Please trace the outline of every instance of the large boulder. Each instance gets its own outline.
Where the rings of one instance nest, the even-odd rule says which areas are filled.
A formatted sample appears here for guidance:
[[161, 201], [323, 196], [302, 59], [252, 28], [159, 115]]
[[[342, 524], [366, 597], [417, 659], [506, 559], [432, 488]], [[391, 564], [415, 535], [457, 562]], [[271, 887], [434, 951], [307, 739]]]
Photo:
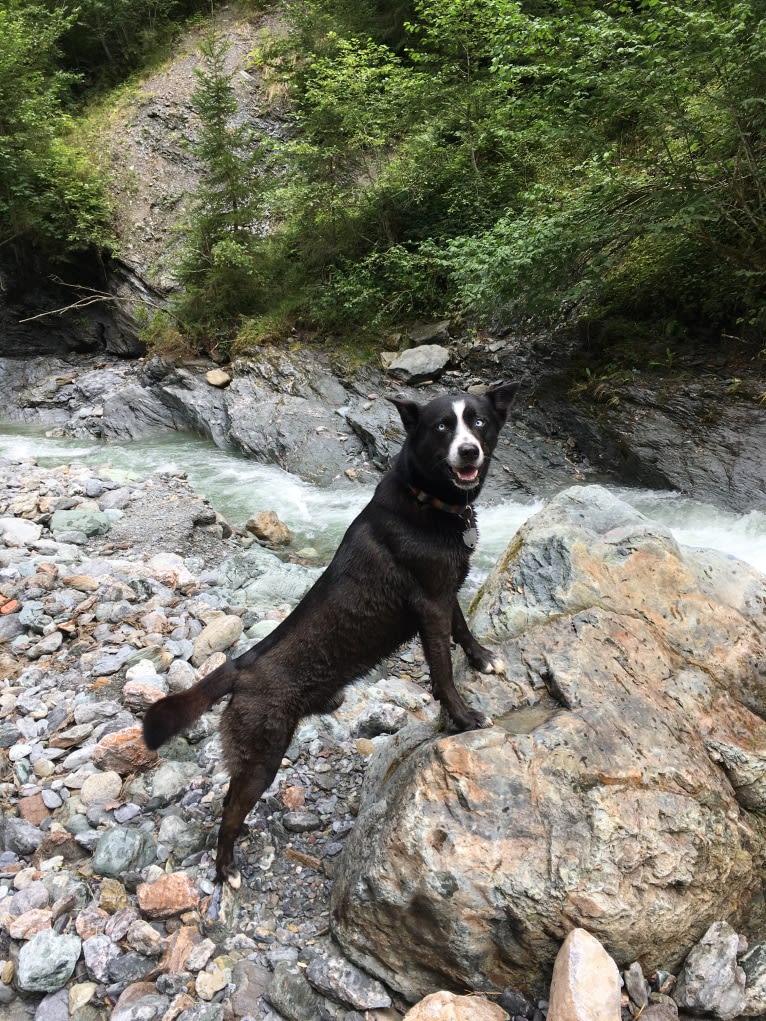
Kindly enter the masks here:
[[504, 656], [507, 677], [476, 675], [459, 665], [456, 681], [470, 703], [495, 718], [495, 727], [466, 734], [434, 734], [425, 726], [406, 729], [391, 739], [370, 765], [358, 821], [346, 846], [333, 891], [333, 932], [350, 958], [413, 1000], [437, 988], [545, 988], [560, 944], [575, 926], [591, 932], [621, 967], [640, 959], [645, 969], [674, 969], [714, 920], [738, 917], [761, 889], [766, 840], [763, 812], [766, 801], [766, 578], [731, 557], [679, 548], [671, 535], [598, 486], [565, 490], [520, 530], [472, 607], [473, 630]]

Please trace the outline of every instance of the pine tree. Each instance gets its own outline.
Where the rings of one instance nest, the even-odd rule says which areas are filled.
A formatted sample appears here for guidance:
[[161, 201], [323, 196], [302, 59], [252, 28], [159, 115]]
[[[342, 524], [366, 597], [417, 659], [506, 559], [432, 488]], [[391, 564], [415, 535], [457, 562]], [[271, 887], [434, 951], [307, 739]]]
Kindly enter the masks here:
[[178, 275], [185, 291], [178, 303], [177, 315], [192, 336], [204, 334], [212, 323], [231, 324], [238, 314], [246, 313], [255, 304], [258, 287], [255, 252], [259, 231], [261, 204], [258, 176], [264, 149], [263, 139], [244, 123], [237, 123], [238, 103], [232, 84], [234, 73], [226, 70], [227, 44], [215, 35], [201, 43], [204, 65], [196, 70], [197, 85], [191, 96], [191, 105], [201, 121], [199, 135], [191, 150], [200, 163], [200, 177], [186, 229], [186, 244]]

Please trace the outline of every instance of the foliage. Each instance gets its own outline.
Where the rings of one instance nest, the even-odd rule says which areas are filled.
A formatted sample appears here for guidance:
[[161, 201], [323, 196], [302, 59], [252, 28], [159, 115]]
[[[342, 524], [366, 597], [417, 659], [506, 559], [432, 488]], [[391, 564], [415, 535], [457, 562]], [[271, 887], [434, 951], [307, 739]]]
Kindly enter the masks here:
[[667, 0], [559, 0], [555, 3], [508, 0], [418, 0], [398, 8], [402, 21], [382, 29], [378, 7], [364, 15], [343, 0], [305, 0], [287, 6], [294, 30], [286, 42], [261, 56], [262, 64], [285, 77], [291, 90], [297, 138], [282, 153], [290, 169], [290, 184], [277, 187], [283, 244], [299, 270], [294, 273], [296, 293], [302, 285], [304, 312], [329, 327], [455, 310], [479, 315], [624, 316], [675, 323], [678, 332], [754, 323], [764, 299], [766, 208], [766, 43], [763, 0], [697, 0], [681, 6]]
[[57, 68], [58, 42], [73, 20], [58, 11], [49, 15], [40, 5], [12, 1], [0, 10], [0, 244], [33, 244], [40, 251], [60, 254], [94, 245], [103, 245], [108, 240], [108, 208], [102, 183], [92, 174], [86, 158], [66, 141], [70, 123], [62, 108], [62, 96], [72, 84], [72, 76]]
[[196, 69], [197, 85], [191, 96], [191, 106], [200, 119], [199, 137], [191, 149], [200, 162], [201, 175], [192, 210], [185, 226], [185, 253], [177, 272], [185, 291], [176, 303], [175, 313], [190, 334], [215, 335], [227, 331], [232, 318], [257, 308], [262, 281], [259, 276], [257, 254], [261, 209], [258, 174], [266, 143], [245, 124], [236, 123], [237, 103], [232, 84], [233, 72], [227, 71], [225, 60], [228, 46], [214, 34], [202, 42], [203, 67]]

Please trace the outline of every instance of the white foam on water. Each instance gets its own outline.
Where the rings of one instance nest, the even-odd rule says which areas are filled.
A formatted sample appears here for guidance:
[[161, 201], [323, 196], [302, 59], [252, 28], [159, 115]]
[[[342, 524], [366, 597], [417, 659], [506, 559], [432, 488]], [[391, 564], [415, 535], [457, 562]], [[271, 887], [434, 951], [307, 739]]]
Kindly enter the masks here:
[[[33, 460], [48, 466], [81, 462], [95, 469], [109, 464], [119, 476], [141, 478], [155, 471], [185, 471], [193, 489], [202, 495], [233, 524], [241, 525], [258, 510], [274, 510], [292, 531], [298, 543], [313, 545], [324, 559], [330, 558], [348, 525], [373, 495], [374, 484], [344, 483], [331, 488], [312, 485], [275, 466], [264, 465], [214, 446], [210, 441], [183, 434], [170, 434], [144, 441], [108, 446], [95, 441], [47, 436], [40, 431], [13, 424], [0, 427], [0, 456], [15, 460]], [[672, 493], [613, 487], [615, 493], [638, 510], [668, 527], [678, 542], [689, 546], [713, 549], [740, 558], [766, 574], [766, 513], [756, 510], [741, 514]], [[507, 500], [493, 506], [478, 506], [480, 541], [474, 559], [470, 583], [474, 588], [496, 562], [519, 527], [544, 504], [541, 500]]]

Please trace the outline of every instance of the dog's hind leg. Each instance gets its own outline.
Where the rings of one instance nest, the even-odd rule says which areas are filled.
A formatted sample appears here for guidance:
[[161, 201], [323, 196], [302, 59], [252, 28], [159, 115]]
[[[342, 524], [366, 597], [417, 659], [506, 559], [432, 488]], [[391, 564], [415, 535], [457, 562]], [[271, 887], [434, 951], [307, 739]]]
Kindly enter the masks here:
[[429, 668], [434, 697], [441, 702], [452, 720], [459, 730], [464, 731], [484, 728], [492, 726], [492, 721], [485, 715], [468, 707], [454, 686], [450, 646], [450, 617], [440, 612], [432, 612], [421, 615], [419, 630], [424, 651]]
[[229, 788], [224, 800], [222, 819], [219, 833], [216, 860], [216, 879], [220, 882], [227, 880], [234, 888], [238, 888], [241, 882], [239, 872], [234, 863], [234, 845], [247, 815], [275, 777], [292, 736], [293, 725], [276, 731], [273, 725], [253, 731], [249, 736], [251, 743], [245, 755], [235, 762], [231, 744], [227, 749], [227, 759], [231, 773]]
[[504, 674], [506, 670], [504, 661], [490, 650], [480, 645], [471, 632], [465, 619], [459, 604], [456, 599], [453, 609], [452, 620], [452, 637], [463, 649], [470, 665], [480, 672], [487, 674]]

